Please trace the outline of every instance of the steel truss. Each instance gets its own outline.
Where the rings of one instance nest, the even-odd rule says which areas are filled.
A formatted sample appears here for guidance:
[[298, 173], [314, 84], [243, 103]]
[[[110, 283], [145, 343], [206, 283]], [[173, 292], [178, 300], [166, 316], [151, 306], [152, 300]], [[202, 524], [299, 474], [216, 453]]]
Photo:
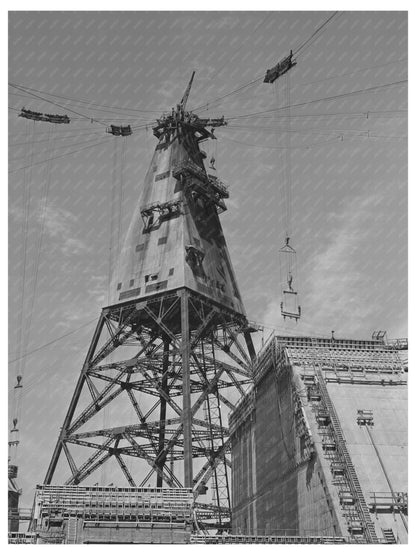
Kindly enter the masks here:
[[[156, 487], [192, 487], [195, 499], [204, 494], [210, 484], [213, 491], [213, 502], [195, 503], [199, 527], [229, 528], [231, 519], [229, 478], [230, 454], [229, 430], [225, 423], [225, 414], [234, 409], [237, 402], [252, 383], [252, 362], [254, 351], [246, 318], [227, 309], [190, 290], [181, 289], [169, 294], [159, 295], [135, 304], [119, 305], [103, 309], [96, 328], [45, 478], [45, 484], [51, 483], [59, 460], [64, 453], [70, 472], [66, 485], [78, 485], [110, 459], [116, 460], [130, 487], [141, 487], [156, 478]], [[125, 404], [134, 410], [135, 420], [118, 427], [91, 429], [94, 417], [119, 397], [124, 397]], [[126, 462], [127, 457], [142, 459], [151, 467], [146, 475], [134, 476]], [[74, 451], [82, 448], [88, 448], [88, 456], [77, 463]]]

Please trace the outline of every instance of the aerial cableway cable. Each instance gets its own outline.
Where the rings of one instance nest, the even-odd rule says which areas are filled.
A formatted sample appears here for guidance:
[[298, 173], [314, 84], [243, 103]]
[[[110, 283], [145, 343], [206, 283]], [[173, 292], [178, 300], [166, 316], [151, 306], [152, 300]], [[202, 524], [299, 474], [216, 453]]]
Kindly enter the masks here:
[[[339, 94], [294, 104], [291, 105], [291, 108], [306, 106], [317, 103], [327, 101], [335, 100], [360, 94], [364, 94], [373, 92], [393, 86], [399, 86], [408, 82], [408, 79], [398, 81], [380, 85]], [[245, 114], [225, 116], [226, 121], [230, 121], [248, 118], [264, 114], [268, 114], [285, 110], [288, 106], [281, 106], [281, 107]]]
[[24, 352], [20, 357], [11, 359], [8, 363], [9, 365], [15, 362], [21, 358], [25, 358], [37, 352], [46, 348], [55, 343], [60, 341], [64, 338], [75, 333], [81, 329], [94, 322], [96, 322], [96, 318], [87, 322], [77, 328], [66, 333], [48, 342], [33, 349]]
[[[52, 366], [51, 368], [44, 369], [39, 373], [25, 380], [24, 388], [26, 396], [35, 388], [46, 379], [50, 378], [50, 373], [54, 370], [56, 370], [56, 368]], [[45, 348], [46, 348], [52, 344], [56, 343], [69, 336], [77, 332], [96, 321], [96, 318], [85, 323], [81, 326], [43, 345], [24, 354], [23, 356], [28, 356]], [[12, 386], [8, 389], [11, 390]]]
[[[196, 107], [192, 107], [190, 111], [194, 111], [211, 108], [220, 101], [231, 96], [233, 96], [241, 92], [251, 86], [255, 85], [261, 81], [263, 77], [259, 77], [249, 82], [238, 87], [232, 91], [211, 101], [208, 101], [201, 105]], [[239, 48], [232, 56], [228, 58], [226, 63], [210, 78], [212, 81], [234, 57], [237, 54], [241, 54], [241, 48]], [[268, 21], [269, 17], [269, 12], [254, 28], [251, 32], [252, 35], [257, 32], [262, 25]], [[248, 37], [246, 37], [246, 43], [249, 44]]]
[[[291, 129], [290, 130], [282, 128], [282, 123], [278, 126], [252, 125], [232, 125], [227, 127], [227, 130], [242, 129], [248, 131], [252, 131], [256, 133], [260, 131], [267, 133], [272, 133], [276, 134], [277, 131], [288, 133], [292, 135], [301, 135], [306, 136], [313, 135], [322, 137], [323, 136], [327, 136], [340, 139], [345, 138], [361, 138], [359, 137], [370, 138], [379, 137], [397, 139], [407, 139], [407, 136], [403, 135], [378, 135], [368, 129], [356, 129], [348, 127], [319, 127]], [[283, 150], [283, 147], [277, 147], [276, 150]], [[295, 147], [291, 149], [299, 148], [303, 145], [299, 145], [299, 147]], [[264, 145], [266, 149], [268, 145]]]
[[[262, 21], [259, 22], [250, 33], [251, 34], [247, 36], [246, 34], [244, 45], [246, 44], [250, 44], [250, 35], [253, 35], [269, 20], [270, 14], [272, 12], [268, 12]], [[238, 53], [241, 57], [241, 46], [239, 43], [236, 51], [232, 55], [227, 57], [227, 60], [225, 64], [210, 77], [211, 82], [226, 66], [226, 65], [230, 63], [233, 59]]]
[[[72, 118], [71, 121], [78, 120], [84, 121], [88, 120], [89, 124], [97, 123], [103, 126], [104, 124], [107, 129], [110, 124], [101, 120], [101, 118], [97, 118], [94, 114], [89, 114], [87, 115], [68, 107], [67, 105], [63, 105], [34, 93], [28, 91], [30, 95], [43, 101], [43, 102], [50, 103], [81, 116], [81, 118]], [[37, 118], [43, 121], [49, 121], [48, 116], [51, 116], [47, 114], [34, 113], [23, 108], [20, 110], [26, 118], [30, 113], [31, 119]], [[140, 118], [138, 122], [137, 128], [148, 124], [147, 118]], [[115, 121], [131, 121], [131, 118], [120, 118], [118, 115], [112, 119]], [[70, 119], [66, 116], [58, 116], [68, 119], [64, 123], [69, 123]], [[16, 88], [19, 85], [9, 85]], [[12, 110], [16, 110], [16, 108], [11, 108]]]
[[[312, 143], [292, 145], [289, 150], [307, 150], [345, 141], [351, 142], [355, 140], [369, 140], [373, 139], [390, 140], [398, 140], [405, 141], [409, 138], [406, 136], [400, 136], [378, 135], [372, 134], [365, 131], [359, 134], [349, 135], [346, 133], [340, 133], [336, 135], [336, 137], [321, 141], [316, 141]], [[249, 147], [250, 148], [256, 148], [268, 150], [282, 151], [287, 150], [288, 147], [284, 146], [273, 146], [269, 144], [263, 144], [249, 143], [228, 137], [222, 137], [221, 141], [229, 142]]]
[[[16, 344], [17, 346], [17, 356], [19, 359], [22, 352], [23, 344], [24, 311], [27, 291], [27, 267], [28, 251], [29, 229], [29, 224], [31, 197], [31, 164], [24, 170], [22, 197], [23, 214], [21, 234], [23, 251], [22, 258], [22, 263], [20, 295], [20, 299], [19, 322], [17, 328], [18, 335]], [[31, 123], [27, 121], [27, 129], [31, 128], [30, 138], [28, 149], [28, 157], [32, 162], [34, 154], [34, 144], [35, 122]], [[16, 369], [18, 375], [19, 374], [21, 363], [19, 362]]]
[[[98, 135], [102, 136], [102, 131], [93, 131], [86, 133], [81, 131], [77, 134], [66, 135], [60, 136], [55, 134], [54, 141], [64, 141], [70, 139], [79, 138], [81, 133], [86, 136], [93, 136]], [[9, 147], [25, 146], [29, 143], [26, 142], [18, 142], [14, 143], [9, 143]], [[45, 139], [41, 138], [41, 139], [36, 140], [36, 144], [45, 143], [49, 143], [51, 139], [47, 138]], [[37, 134], [37, 136], [42, 136], [42, 134]], [[71, 144], [66, 146], [72, 146]], [[73, 129], [71, 132], [74, 133]], [[75, 143], [78, 144], [80, 143]]]
[[[297, 322], [301, 315], [301, 310], [298, 304], [298, 295], [294, 283], [297, 279], [297, 268], [296, 251], [290, 243], [292, 232], [292, 165], [291, 152], [292, 148], [291, 139], [291, 122], [290, 117], [291, 113], [290, 80], [290, 72], [286, 72], [279, 81], [277, 78], [273, 83], [276, 102], [276, 106], [279, 107], [279, 90], [282, 89], [282, 103], [284, 107], [284, 115], [288, 116], [286, 121], [284, 121], [284, 132], [285, 148], [282, 153], [282, 160], [277, 163], [283, 169], [282, 184], [278, 183], [278, 189], [282, 190], [284, 202], [282, 207], [283, 215], [284, 241], [283, 247], [279, 248], [279, 265], [281, 296], [281, 313], [284, 319], [288, 318]], [[276, 128], [276, 147], [279, 143], [279, 132]]]
[[158, 114], [164, 109], [152, 110], [145, 110], [133, 107], [126, 107], [95, 103], [90, 100], [86, 100], [76, 99], [75, 98], [56, 94], [22, 85], [17, 85], [10, 83], [9, 84], [14, 87], [17, 86], [26, 91], [31, 91], [50, 96], [64, 100], [70, 101], [76, 104], [80, 103], [82, 104], [86, 104], [88, 107], [93, 106], [105, 108], [112, 108], [116, 110], [145, 113], [153, 113]]
[[114, 142], [113, 159], [112, 182], [109, 211], [109, 249], [108, 272], [108, 303], [110, 303], [112, 279], [118, 272], [120, 259], [119, 254], [121, 249], [121, 245], [123, 234], [123, 211], [124, 189], [124, 169], [126, 161], [126, 154], [127, 136], [115, 136], [113, 140]]
[[354, 75], [358, 73], [362, 73], [370, 70], [388, 66], [389, 65], [396, 64], [407, 61], [409, 57], [405, 57], [399, 59], [384, 63], [357, 69], [353, 71], [341, 73], [312, 81], [297, 83], [297, 86], [311, 85], [312, 84], [320, 83], [331, 80]]
[[[403, 118], [406, 117], [407, 110], [399, 110], [395, 111], [376, 112], [374, 111], [362, 112], [345, 112], [322, 114], [308, 114], [296, 115], [292, 114], [290, 117], [291, 120], [296, 120], [304, 118], [316, 118], [333, 120], [334, 118], [343, 119], [355, 119], [359, 118], [367, 120]], [[272, 130], [279, 129], [281, 128], [254, 122], [240, 123], [231, 123], [224, 128], [225, 131], [235, 129], [249, 129]], [[291, 128], [291, 133], [315, 132], [331, 130], [329, 128], [323, 128], [323, 129], [312, 127], [314, 128], [296, 129]], [[290, 119], [282, 115], [278, 115], [274, 111], [273, 115], [274, 123], [278, 126], [282, 124], [277, 120], [279, 119], [283, 120]], [[258, 120], [265, 119], [268, 123], [270, 120], [270, 116], [257, 117]], [[357, 129], [343, 128], [343, 130], [352, 131], [362, 131]], [[340, 130], [338, 128], [334, 130]]]
[[[56, 151], [70, 148], [76, 146], [80, 147], [81, 146], [87, 146], [94, 142], [96, 142], [97, 138], [91, 138], [86, 141], [82, 142], [77, 142], [65, 145], [66, 144], [57, 146], [54, 142], [53, 149], [53, 155]], [[15, 158], [10, 158], [8, 162], [15, 162], [25, 160], [27, 160], [27, 155], [23, 155]], [[52, 150], [47, 148], [36, 152], [36, 156], [41, 155], [45, 155]], [[51, 160], [49, 157], [47, 161]], [[38, 143], [38, 141], [35, 142]]]
[[237, 94], [248, 88], [261, 82], [263, 78], [263, 75], [233, 90], [202, 105], [192, 108], [191, 111], [195, 112], [199, 110], [206, 109], [210, 108], [217, 104], [221, 101], [229, 97]]
[[[351, 119], [362, 118], [366, 119], [389, 118], [406, 118], [408, 113], [408, 109], [399, 109], [395, 110], [369, 110], [357, 112], [347, 112], [343, 111], [335, 112], [330, 112], [310, 114], [291, 114], [290, 118], [293, 119], [312, 118], [327, 119], [337, 118], [342, 119]], [[257, 120], [265, 120], [270, 121], [270, 115], [263, 115], [255, 116], [253, 115], [246, 118], [256, 117]], [[234, 128], [240, 125], [232, 123], [222, 129], [222, 131]], [[276, 115], [274, 112], [274, 119], [278, 118], [287, 119], [287, 116], [283, 115]], [[241, 127], [248, 126], [248, 124], [241, 124]], [[241, 119], [245, 119], [243, 116]]]
[[[65, 101], [65, 97], [60, 96], [30, 88], [20, 85], [12, 83], [8, 85], [17, 90], [25, 92], [31, 97], [39, 99], [45, 102], [59, 107], [80, 116], [80, 120], [87, 121], [91, 123], [99, 123], [97, 124], [108, 126], [110, 122], [103, 121], [101, 117], [97, 117], [93, 114], [88, 114], [81, 112], [77, 109], [71, 108], [66, 104], [61, 103], [46, 97], [51, 96], [64, 99]], [[105, 108], [101, 108], [99, 104], [83, 101], [79, 101], [85, 103], [92, 111], [97, 110], [116, 115], [119, 120], [121, 115], [115, 110], [108, 110]], [[123, 110], [123, 119], [127, 114], [124, 112], [155, 113], [160, 113], [160, 111], [146, 111], [133, 108], [114, 107], [118, 110]], [[140, 122], [146, 123], [147, 119], [140, 118]], [[134, 117], [139, 117], [135, 113]]]
[[112, 175], [112, 179], [109, 212], [109, 249], [108, 272], [108, 304], [110, 304], [111, 286], [111, 282], [113, 271], [113, 255], [115, 250], [114, 239], [114, 234], [116, 213], [115, 206], [116, 208], [117, 190], [117, 160], [118, 138], [114, 136], [113, 143], [113, 152]]
[[309, 46], [321, 35], [318, 34], [322, 31], [323, 32], [324, 27], [330, 23], [336, 16], [341, 14], [342, 12], [335, 11], [331, 16], [324, 21], [312, 34], [310, 37], [299, 46], [295, 48], [292, 52], [293, 56], [295, 57], [300, 54], [303, 50]]
[[[79, 120], [80, 121], [87, 121], [91, 124], [96, 123], [102, 125], [108, 126], [109, 122], [103, 120], [101, 115], [96, 116], [94, 112], [99, 111], [108, 114], [112, 114], [112, 121], [127, 121], [131, 123], [132, 118], [137, 119], [137, 124], [145, 124], [153, 123], [148, 120], [149, 114], [160, 113], [160, 111], [152, 110], [148, 111], [134, 108], [127, 108], [114, 106], [112, 110], [110, 105], [101, 105], [91, 101], [87, 101], [71, 99], [62, 95], [58, 95], [12, 83], [8, 85], [20, 91], [23, 91], [29, 95], [29, 98], [37, 98], [45, 102], [58, 106], [75, 114], [81, 116], [80, 118], [71, 118], [71, 121]], [[77, 103], [81, 103], [85, 105], [85, 109], [89, 109], [90, 113], [80, 112]], [[59, 102], [50, 98], [50, 96], [63, 100]], [[71, 103], [76, 105], [76, 109], [69, 107]], [[125, 117], [129, 114], [134, 112], [130, 118]], [[137, 114], [147, 114], [146, 118]]]
[[[91, 123], [85, 120], [81, 120], [84, 125], [80, 126], [78, 122], [78, 124], [65, 129], [61, 128], [59, 130], [59, 134], [57, 134], [57, 138], [63, 138], [70, 135], [75, 134], [78, 136], [82, 134], [88, 135], [98, 133], [102, 135], [103, 131], [102, 127], [91, 127]], [[36, 135], [37, 138], [47, 138], [49, 133], [45, 132], [38, 132]], [[23, 133], [18, 131], [13, 134], [16, 138], [23, 137]], [[22, 110], [15, 110], [20, 112]]]
[[[80, 116], [86, 119], [91, 120], [91, 117], [84, 114], [75, 110], [71, 109], [66, 106], [50, 100], [46, 99], [38, 94], [32, 93], [34, 92], [29, 92], [30, 95], [34, 97], [59, 107], [65, 110], [67, 110]], [[21, 91], [26, 92], [25, 89], [23, 89], [17, 85], [12, 83], [9, 85], [16, 89]], [[106, 126], [107, 124], [96, 119], [93, 120], [100, 124]]]
[[105, 139], [105, 140], [74, 150], [70, 152], [59, 155], [52, 158], [50, 158], [32, 163], [23, 167], [17, 168], [9, 171], [8, 173], [13, 173], [17, 171], [24, 170], [33, 166], [43, 164], [49, 161], [49, 160], [53, 160], [61, 158], [70, 155], [87, 150], [87, 149], [98, 146], [108, 143], [108, 139]]
[[[222, 140], [245, 146], [252, 148], [256, 148], [270, 150], [283, 151], [287, 149], [286, 145], [281, 147], [269, 145], [261, 145], [253, 143], [248, 143], [227, 137], [223, 137]], [[313, 148], [335, 143], [341, 141], [341, 135], [337, 136], [337, 137], [323, 141], [318, 141], [311, 143], [303, 145], [298, 145], [290, 146], [291, 150], [308, 150]]]
[[[17, 314], [17, 329], [16, 346], [17, 362], [15, 369], [16, 385], [14, 386], [13, 413], [13, 426], [10, 431], [9, 452], [9, 458], [12, 463], [17, 464], [17, 450], [19, 443], [19, 433], [21, 410], [23, 373], [24, 369], [22, 356], [26, 334], [26, 325], [25, 310], [27, 302], [28, 277], [28, 253], [29, 229], [29, 224], [31, 197], [31, 168], [29, 167], [24, 173], [23, 181], [22, 198], [23, 215], [21, 231], [22, 247], [23, 251], [22, 256], [22, 263], [19, 310]], [[28, 135], [30, 134], [30, 139], [28, 148], [30, 157], [33, 158], [34, 142], [35, 122], [30, 123], [28, 120], [26, 127]]]
[[[71, 138], [88, 137], [99, 136], [103, 136], [102, 128], [101, 127], [97, 130], [99, 128], [91, 129], [87, 128], [62, 130], [55, 134], [55, 141], [64, 141]], [[40, 143], [44, 143], [49, 142], [48, 133], [36, 133], [36, 144]], [[137, 132], [142, 131], [149, 127], [149, 124], [141, 124], [131, 127]], [[23, 146], [29, 143], [23, 141], [21, 142], [9, 143], [9, 147]], [[16, 133], [16, 137], [22, 137], [22, 133]]]
[[[235, 89], [223, 95], [196, 107], [192, 107], [191, 111], [195, 111], [208, 108], [229, 97], [234, 95], [251, 86], [261, 82], [264, 77], [263, 72], [262, 75], [252, 80], [245, 84], [241, 85]], [[300, 54], [302, 50], [308, 47], [312, 42], [318, 38], [318, 33], [323, 31], [324, 27], [336, 16], [343, 12], [335, 12], [317, 28], [311, 36], [298, 47], [293, 51], [293, 56]], [[263, 20], [260, 25], [264, 23]]]
[[[30, 296], [28, 300], [28, 310], [25, 314], [25, 320], [22, 332], [22, 344], [26, 349], [30, 342], [32, 320], [37, 293], [40, 261], [41, 257], [45, 227], [45, 221], [47, 213], [48, 200], [51, 180], [51, 161], [49, 161], [45, 168], [43, 189], [41, 193], [41, 201], [39, 209], [39, 224], [40, 228], [35, 239], [36, 241], [34, 253], [34, 259], [31, 273], [33, 277], [33, 283]], [[19, 375], [23, 378], [26, 368], [26, 357], [22, 356], [22, 348], [19, 360]], [[55, 125], [49, 129], [51, 150], [53, 155], [55, 142], [54, 139], [55, 129]], [[27, 392], [25, 387], [26, 394]]]

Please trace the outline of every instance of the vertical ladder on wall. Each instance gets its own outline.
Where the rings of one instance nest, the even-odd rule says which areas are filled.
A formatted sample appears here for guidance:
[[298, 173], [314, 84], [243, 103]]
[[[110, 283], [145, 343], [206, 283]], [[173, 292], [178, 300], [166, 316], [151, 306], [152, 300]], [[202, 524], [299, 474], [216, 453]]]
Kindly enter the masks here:
[[391, 544], [395, 544], [398, 542], [397, 541], [392, 529], [386, 528], [382, 528], [382, 532], [386, 543]]
[[66, 543], [69, 544], [76, 544], [77, 542], [77, 517], [71, 516], [70, 516], [68, 520], [67, 529], [67, 539]]
[[315, 370], [321, 393], [322, 399], [330, 416], [331, 424], [333, 428], [337, 445], [346, 467], [346, 472], [356, 500], [357, 508], [365, 526], [365, 535], [369, 543], [378, 543], [378, 539], [372, 519], [366, 502], [353, 464], [345, 443], [344, 437], [338, 416], [333, 405], [327, 390], [326, 383], [319, 366], [315, 364]]
[[[218, 515], [220, 524], [224, 526], [222, 509], [226, 509], [227, 512], [231, 510], [229, 503], [229, 485], [226, 460], [224, 455], [222, 463], [218, 464], [215, 469], [212, 477], [213, 495], [214, 504], [218, 507], [219, 511]], [[217, 389], [212, 394], [208, 395], [205, 405], [205, 420], [210, 423], [211, 431], [211, 446], [213, 450], [217, 450], [224, 445], [224, 440], [222, 434], [218, 434], [212, 427], [222, 428], [222, 423], [220, 402]]]

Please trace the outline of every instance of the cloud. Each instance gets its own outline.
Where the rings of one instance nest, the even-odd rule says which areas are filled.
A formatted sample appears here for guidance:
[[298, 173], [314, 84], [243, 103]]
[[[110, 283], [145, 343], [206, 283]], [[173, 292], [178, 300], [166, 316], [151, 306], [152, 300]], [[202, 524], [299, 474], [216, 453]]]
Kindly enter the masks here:
[[39, 212], [38, 218], [41, 224], [43, 223], [45, 232], [50, 238], [57, 239], [60, 243], [61, 252], [65, 255], [75, 255], [90, 251], [89, 247], [83, 240], [76, 236], [78, 231], [78, 218], [71, 212], [51, 204]]
[[375, 199], [372, 195], [365, 198], [355, 198], [340, 214], [329, 214], [328, 217], [334, 219], [333, 228], [336, 230], [330, 238], [324, 242], [321, 249], [309, 261], [310, 270], [302, 280], [302, 289], [299, 294], [302, 311], [302, 317], [298, 323], [291, 320], [283, 321], [280, 312], [280, 298], [272, 301], [268, 304], [262, 317], [262, 322], [275, 327], [278, 331], [293, 334], [316, 334], [318, 329], [328, 335], [333, 328], [341, 333], [354, 334], [358, 330], [367, 329], [372, 315], [377, 309], [377, 299], [372, 297], [367, 285], [368, 277], [361, 263], [364, 254], [360, 252], [368, 223], [369, 208], [374, 205]]
[[21, 207], [17, 206], [9, 205], [8, 214], [11, 222], [12, 221], [13, 221], [17, 223], [21, 223], [24, 221], [25, 213], [23, 209]]
[[80, 324], [88, 320], [88, 314], [93, 316], [99, 313], [99, 308], [108, 304], [108, 275], [93, 275], [88, 277], [85, 287], [80, 288], [76, 295], [71, 295], [66, 303], [60, 305], [58, 309], [59, 313], [59, 322], [57, 325], [65, 329], [71, 329]]
[[77, 219], [72, 213], [68, 211], [51, 204], [45, 207], [44, 214], [39, 214], [39, 219], [43, 218], [44, 222], [45, 229], [49, 234], [52, 237], [60, 236], [65, 233], [72, 224], [76, 223]]
[[232, 29], [241, 25], [241, 23], [237, 15], [238, 14], [232, 14], [228, 15], [225, 15], [218, 19], [209, 22], [205, 22], [204, 25], [205, 29], [210, 30], [220, 30], [222, 29], [227, 30]]
[[357, 260], [357, 252], [362, 238], [365, 234], [365, 229], [369, 207], [374, 204], [375, 200], [372, 196], [358, 202], [356, 198], [339, 217], [335, 217], [338, 220], [333, 228], [338, 230], [322, 251], [316, 256], [313, 269], [309, 277], [309, 295], [307, 301], [309, 308], [318, 322], [325, 320], [333, 321], [339, 319], [340, 315], [348, 320], [361, 322], [369, 316], [373, 309], [371, 301], [366, 294], [362, 285], [365, 280]]
[[100, 306], [104, 305], [107, 301], [108, 287], [108, 277], [105, 275], [99, 275], [90, 277], [90, 285], [87, 291], [88, 296], [93, 302], [94, 306]]

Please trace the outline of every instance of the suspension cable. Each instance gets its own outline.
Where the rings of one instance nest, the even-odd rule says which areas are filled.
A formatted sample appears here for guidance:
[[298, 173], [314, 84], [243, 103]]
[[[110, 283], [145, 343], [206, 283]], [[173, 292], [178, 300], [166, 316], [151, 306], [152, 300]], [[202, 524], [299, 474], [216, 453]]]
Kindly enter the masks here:
[[305, 48], [311, 44], [318, 38], [318, 34], [331, 20], [342, 12], [335, 11], [331, 16], [327, 19], [313, 32], [311, 36], [292, 52], [295, 57], [298, 54]]

